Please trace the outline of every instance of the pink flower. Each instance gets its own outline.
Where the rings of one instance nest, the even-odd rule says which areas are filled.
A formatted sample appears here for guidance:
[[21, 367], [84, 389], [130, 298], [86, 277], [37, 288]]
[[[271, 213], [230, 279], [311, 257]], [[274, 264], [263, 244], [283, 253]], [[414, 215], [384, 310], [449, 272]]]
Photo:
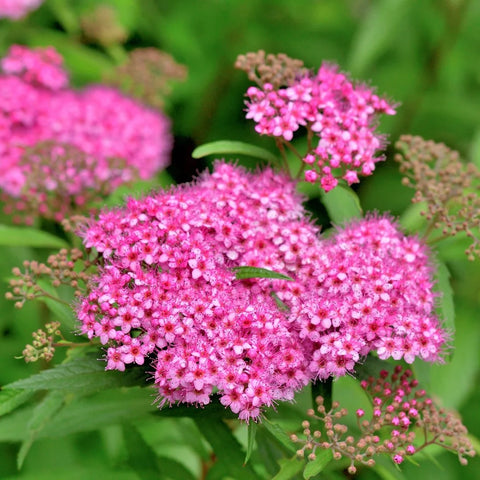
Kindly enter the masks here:
[[299, 78], [276, 89], [270, 84], [264, 84], [262, 89], [251, 86], [246, 93], [247, 118], [252, 119], [256, 124], [255, 129], [259, 134], [280, 137], [289, 142], [300, 127], [304, 126], [317, 135], [318, 141], [304, 158], [304, 162], [315, 167], [306, 173], [305, 180], [313, 183], [318, 180], [322, 188], [327, 192], [336, 186], [339, 178], [344, 178], [349, 185], [358, 182], [358, 174], [369, 175], [374, 171], [375, 163], [384, 159], [375, 155], [384, 143], [384, 138], [375, 132], [376, 117], [380, 114], [394, 115], [395, 110], [393, 105], [374, 94], [373, 90], [363, 85], [355, 85], [333, 65], [323, 64], [317, 73]]

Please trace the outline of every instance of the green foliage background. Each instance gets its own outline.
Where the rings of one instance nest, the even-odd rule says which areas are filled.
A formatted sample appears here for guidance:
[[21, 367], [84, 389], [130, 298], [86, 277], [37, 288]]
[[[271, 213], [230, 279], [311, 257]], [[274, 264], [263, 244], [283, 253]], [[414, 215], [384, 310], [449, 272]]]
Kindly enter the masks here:
[[[4, 55], [10, 44], [53, 45], [64, 55], [74, 86], [97, 82], [118, 62], [119, 52], [84, 41], [78, 19], [101, 2], [113, 6], [128, 35], [126, 50], [142, 46], [155, 46], [173, 55], [176, 60], [188, 67], [188, 80], [176, 86], [165, 108], [172, 120], [175, 137], [174, 157], [168, 172], [177, 182], [188, 180], [207, 165], [204, 160], [190, 158], [194, 147], [206, 142], [224, 139], [244, 141], [272, 149], [271, 139], [258, 137], [244, 115], [243, 95], [249, 84], [243, 73], [232, 68], [236, 55], [261, 49], [302, 59], [308, 67], [317, 68], [323, 60], [337, 63], [354, 78], [379, 87], [378, 91], [401, 103], [396, 116], [383, 119], [379, 130], [388, 134], [391, 144], [403, 133], [418, 134], [447, 144], [480, 167], [480, 2], [473, 0], [180, 0], [176, 1], [151, 0], [49, 0], [21, 21], [0, 20], [0, 54]], [[220, 426], [216, 431], [204, 418], [167, 418], [152, 408], [153, 393], [116, 384], [104, 386], [100, 393], [78, 397], [73, 392], [50, 390], [38, 408], [28, 405], [0, 419], [0, 479], [139, 479], [158, 478], [183, 479], [202, 478], [201, 464], [210, 462], [210, 447], [220, 442], [218, 469], [207, 478], [256, 478], [251, 466], [241, 467], [244, 459], [237, 442], [248, 447], [246, 428], [236, 429], [236, 438], [227, 436]], [[446, 365], [431, 368], [416, 364], [417, 373], [431, 393], [437, 395], [445, 406], [459, 409], [470, 432], [480, 439], [480, 390], [479, 373], [480, 337], [479, 300], [480, 270], [478, 261], [469, 264], [464, 257], [462, 241], [453, 240], [438, 247], [438, 256], [449, 268], [455, 297], [456, 331], [453, 355]], [[49, 313], [48, 306], [34, 303], [17, 310], [0, 296], [0, 385], [24, 378], [44, 367], [15, 359]], [[387, 151], [387, 159], [370, 178], [363, 180], [357, 192], [364, 211], [374, 209], [402, 216], [405, 227], [414, 226], [419, 219], [409, 206], [412, 192], [401, 185], [391, 146]], [[461, 467], [453, 455], [434, 451], [435, 461], [421, 459], [421, 467], [407, 463], [400, 473], [387, 463], [374, 471], [364, 471], [358, 478], [478, 479], [480, 460], [474, 458], [467, 467]], [[17, 240], [14, 247], [9, 241], [1, 241], [0, 267], [1, 289], [5, 291], [11, 268], [28, 258], [45, 258], [51, 248], [32, 248], [33, 242]], [[248, 465], [264, 463], [263, 479], [278, 471], [277, 459], [281, 454], [286, 458], [293, 456], [286, 446], [271, 447], [265, 440], [270, 433], [265, 426], [257, 432], [256, 448]], [[336, 383], [335, 394], [348, 406], [356, 409], [362, 395], [354, 381], [347, 378]], [[296, 406], [283, 405], [269, 419], [282, 418], [293, 430], [297, 413], [308, 407], [308, 397], [300, 395]], [[35, 438], [20, 473], [16, 466], [19, 444]], [[329, 218], [314, 194], [308, 204], [328, 228]], [[327, 472], [312, 478], [344, 479], [336, 472]], [[56, 312], [73, 326], [73, 321], [66, 312]], [[157, 179], [156, 185], [168, 183], [165, 176]], [[243, 158], [239, 161], [253, 166], [252, 159]]]

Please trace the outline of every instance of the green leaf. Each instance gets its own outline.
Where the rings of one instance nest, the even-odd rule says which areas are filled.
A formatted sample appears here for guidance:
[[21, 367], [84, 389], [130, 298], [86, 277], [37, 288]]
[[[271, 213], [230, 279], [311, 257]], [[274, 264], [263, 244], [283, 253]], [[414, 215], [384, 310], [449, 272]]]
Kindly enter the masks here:
[[442, 262], [438, 261], [437, 264], [436, 275], [435, 275], [437, 282], [435, 289], [441, 292], [441, 296], [438, 300], [439, 309], [444, 321], [444, 328], [453, 335], [455, 331], [455, 311], [452, 288], [450, 284], [450, 272], [447, 266]]
[[54, 248], [60, 248], [69, 247], [68, 243], [64, 240], [46, 232], [29, 227], [15, 227], [0, 224], [0, 246], [8, 246], [17, 247], [22, 246], [31, 247]]
[[93, 431], [109, 425], [117, 424], [149, 416], [158, 408], [152, 405], [155, 394], [155, 390], [148, 388], [134, 387], [132, 388], [125, 388], [106, 390], [87, 397], [77, 397], [67, 404], [44, 430], [40, 433], [39, 437], [60, 437], [74, 433], [81, 432]]
[[38, 434], [58, 411], [64, 403], [64, 396], [62, 392], [56, 391], [48, 393], [44, 398], [41, 403], [38, 404], [33, 411], [33, 414], [27, 426], [27, 437], [22, 443], [17, 456], [17, 465], [18, 469], [21, 469], [26, 456]]
[[271, 152], [260, 147], [246, 143], [238, 141], [221, 140], [202, 145], [196, 148], [192, 153], [192, 157], [198, 159], [210, 155], [237, 154], [260, 159], [272, 163], [276, 163], [277, 159]]
[[257, 424], [254, 422], [250, 422], [248, 425], [248, 435], [247, 450], [244, 462], [244, 464], [247, 464], [249, 460], [254, 448], [255, 440], [257, 429]]
[[266, 278], [279, 279], [293, 281], [293, 279], [286, 275], [269, 269], [247, 266], [239, 266], [231, 268], [235, 272], [237, 280], [256, 278]]
[[355, 218], [361, 218], [363, 214], [358, 197], [354, 191], [349, 187], [343, 185], [339, 185], [326, 194], [322, 189], [321, 193], [322, 201], [327, 211], [332, 222], [338, 225], [343, 223], [348, 220]]
[[3, 387], [5, 390], [10, 389], [43, 390], [60, 390], [79, 391], [85, 393], [123, 386], [137, 385], [143, 376], [142, 369], [132, 368], [124, 372], [112, 371], [105, 371], [105, 363], [95, 358], [89, 357], [86, 358], [76, 358], [70, 362], [59, 365], [51, 369], [40, 372], [25, 379], [18, 380]]
[[359, 28], [351, 43], [352, 47], [348, 64], [350, 72], [354, 75], [364, 75], [375, 60], [386, 51], [390, 47], [394, 47], [402, 20], [406, 15], [411, 3], [409, 0], [387, 0], [370, 4], [368, 11]]
[[8, 413], [20, 406], [29, 400], [32, 396], [34, 392], [26, 390], [13, 390], [4, 390], [0, 391], [0, 416]]
[[153, 449], [145, 441], [140, 433], [131, 425], [123, 425], [123, 431], [125, 440], [128, 447], [128, 464], [135, 472], [141, 480], [149, 480], [153, 478], [164, 478], [161, 474], [155, 459], [156, 455]]
[[295, 477], [298, 473], [302, 471], [305, 463], [303, 459], [299, 459], [296, 454], [292, 458], [288, 459], [283, 459], [279, 460], [280, 468], [279, 472], [271, 480], [289, 480]]
[[400, 224], [403, 229], [408, 232], [417, 232], [425, 225], [426, 221], [424, 216], [420, 215], [420, 212], [427, 210], [425, 202], [421, 202], [417, 203], [413, 203], [407, 208], [403, 212], [399, 219]]
[[261, 425], [269, 432], [269, 434], [273, 436], [282, 446], [285, 450], [291, 453], [295, 453], [296, 449], [293, 443], [290, 439], [288, 435], [285, 431], [281, 426], [277, 424], [272, 422], [266, 418], [264, 418]]
[[329, 464], [332, 459], [333, 461], [333, 455], [331, 450], [323, 450], [319, 453], [316, 453], [316, 459], [308, 462], [304, 470], [303, 476], [305, 480], [308, 480], [319, 473], [323, 471], [325, 467]]
[[260, 478], [250, 465], [244, 465], [244, 456], [241, 445], [233, 435], [229, 427], [220, 418], [199, 416], [194, 418], [195, 422], [203, 436], [204, 436], [217, 456], [217, 462], [207, 477], [208, 479], [230, 477], [236, 480], [255, 480]]

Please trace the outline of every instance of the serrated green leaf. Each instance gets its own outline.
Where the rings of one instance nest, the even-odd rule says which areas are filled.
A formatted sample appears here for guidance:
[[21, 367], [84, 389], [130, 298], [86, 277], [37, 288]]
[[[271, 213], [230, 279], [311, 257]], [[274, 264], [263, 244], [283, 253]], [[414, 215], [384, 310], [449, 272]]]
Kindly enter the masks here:
[[133, 368], [124, 372], [112, 371], [105, 371], [105, 366], [104, 362], [91, 357], [85, 358], [76, 358], [70, 362], [59, 365], [51, 369], [40, 372], [25, 379], [18, 380], [3, 387], [5, 390], [10, 389], [43, 390], [57, 390], [80, 391], [85, 394], [91, 392], [123, 386], [130, 386], [138, 384], [141, 380], [143, 373], [140, 369]]
[[16, 227], [4, 225], [0, 225], [0, 246], [23, 247], [56, 248], [62, 248], [70, 246], [66, 241], [56, 236], [46, 232], [29, 227]]
[[29, 400], [33, 396], [34, 391], [9, 389], [0, 391], [0, 416], [10, 412], [23, 404]]
[[88, 397], [77, 397], [64, 407], [46, 428], [40, 433], [39, 437], [60, 437], [74, 433], [92, 431], [97, 430], [105, 426], [122, 423], [148, 416], [157, 409], [152, 405], [154, 390], [137, 387], [107, 390]]
[[269, 151], [257, 146], [238, 141], [221, 140], [202, 145], [196, 148], [192, 153], [192, 157], [196, 159], [211, 155], [237, 154], [260, 159], [274, 164], [277, 162], [277, 158]]
[[289, 459], [283, 459], [279, 461], [280, 467], [279, 472], [271, 480], [289, 480], [293, 478], [300, 472], [303, 470], [305, 464], [305, 460], [299, 459], [296, 455]]
[[293, 281], [293, 279], [286, 275], [269, 269], [247, 266], [239, 266], [231, 268], [235, 273], [236, 279], [240, 280], [244, 279], [263, 278], [279, 279], [284, 280]]
[[287, 451], [291, 453], [295, 453], [296, 449], [293, 443], [290, 439], [288, 435], [283, 428], [279, 425], [270, 421], [270, 420], [264, 418], [261, 425], [267, 430], [269, 434], [273, 436]]
[[339, 185], [327, 193], [321, 191], [322, 202], [326, 209], [332, 222], [338, 225], [343, 224], [344, 222], [354, 218], [361, 218], [363, 214], [358, 197], [354, 191], [349, 187], [343, 185]]
[[193, 418], [202, 434], [211, 446], [217, 457], [217, 461], [215, 465], [215, 471], [212, 467], [207, 479], [229, 477], [238, 480], [256, 480], [260, 478], [250, 465], [244, 465], [244, 456], [241, 445], [233, 435], [230, 429], [221, 419], [212, 417], [208, 418], [201, 416]]
[[435, 275], [437, 282], [436, 289], [442, 293], [439, 299], [438, 298], [440, 312], [444, 321], [444, 328], [453, 335], [455, 331], [455, 310], [453, 298], [453, 291], [450, 282], [450, 272], [447, 266], [442, 262], [437, 262], [436, 275]]
[[24, 461], [32, 445], [39, 433], [59, 410], [62, 406], [64, 402], [64, 394], [58, 391], [54, 391], [48, 393], [44, 398], [41, 403], [38, 404], [33, 411], [33, 414], [27, 425], [27, 438], [22, 443], [17, 456], [17, 465], [18, 469], [21, 469]]
[[303, 476], [305, 480], [309, 480], [309, 479], [323, 471], [325, 467], [329, 464], [332, 459], [333, 461], [333, 455], [331, 450], [322, 450], [320, 453], [316, 453], [316, 457], [314, 461], [309, 461], [304, 469]]
[[249, 460], [254, 448], [255, 440], [257, 429], [257, 424], [254, 422], [250, 422], [248, 425], [248, 433], [247, 450], [244, 462], [244, 464], [247, 464]]

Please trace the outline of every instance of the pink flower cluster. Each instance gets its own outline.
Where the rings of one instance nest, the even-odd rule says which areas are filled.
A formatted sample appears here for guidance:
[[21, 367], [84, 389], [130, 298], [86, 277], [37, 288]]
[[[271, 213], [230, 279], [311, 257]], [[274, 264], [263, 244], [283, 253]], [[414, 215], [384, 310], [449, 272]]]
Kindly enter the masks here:
[[374, 125], [376, 117], [379, 113], [396, 114], [393, 105], [374, 94], [372, 90], [363, 85], [354, 86], [345, 74], [338, 72], [336, 66], [323, 64], [316, 75], [299, 77], [293, 84], [276, 89], [267, 82], [260, 88], [251, 86], [247, 91], [247, 118], [253, 119], [256, 124], [255, 129], [259, 134], [277, 137], [289, 142], [302, 125], [318, 137], [318, 142], [302, 159], [309, 166], [305, 173], [305, 180], [314, 183], [318, 181], [323, 189], [328, 192], [338, 184], [338, 177], [344, 178], [349, 185], [358, 182], [358, 174], [370, 175], [381, 157], [375, 157], [375, 153], [382, 147], [382, 137], [375, 133]]
[[4, 17], [14, 19], [18, 19], [22, 17], [32, 10], [36, 9], [44, 0], [0, 0], [0, 18]]
[[303, 219], [303, 210], [290, 181], [267, 170], [257, 175], [249, 174], [231, 165], [217, 164], [213, 175], [204, 175], [195, 184], [139, 200], [131, 199], [123, 210], [105, 212], [82, 233], [86, 248], [94, 248], [103, 255], [104, 267], [97, 277], [88, 296], [81, 302], [78, 311], [83, 333], [100, 339], [107, 346], [107, 369], [123, 370], [126, 364], [143, 364], [146, 356], [155, 354], [155, 381], [161, 397], [169, 402], [209, 403], [211, 392], [218, 391], [221, 402], [244, 419], [258, 416], [262, 405], [269, 405], [278, 400], [292, 399], [294, 392], [308, 383], [306, 352], [286, 314], [278, 309], [271, 295], [270, 281], [237, 281], [231, 267], [242, 265], [259, 265], [285, 271], [294, 271], [300, 259], [298, 253], [316, 242], [316, 228]]
[[[111, 88], [94, 86], [79, 92], [67, 88], [67, 76], [63, 68], [61, 56], [52, 48], [30, 50], [24, 47], [14, 46], [2, 63], [5, 74], [0, 76], [0, 152], [1, 158], [0, 189], [12, 197], [20, 197], [26, 184], [30, 169], [29, 163], [36, 162], [34, 158], [20, 162], [26, 148], [47, 141], [71, 145], [105, 165], [112, 158], [125, 160], [126, 178], [137, 176], [143, 179], [149, 178], [167, 164], [171, 146], [170, 123], [162, 114], [151, 110]], [[95, 183], [95, 169], [84, 172], [92, 177], [90, 183]], [[102, 170], [107, 179], [110, 173]], [[52, 176], [51, 182], [59, 182]]]
[[298, 286], [284, 282], [282, 290], [277, 292], [279, 297], [291, 307], [291, 313], [300, 328], [300, 337], [314, 342], [313, 357], [309, 367], [312, 374], [321, 379], [342, 375], [353, 370], [355, 363], [371, 351], [376, 351], [380, 359], [392, 358], [412, 363], [416, 357], [429, 361], [438, 361], [446, 338], [435, 314], [435, 295], [432, 290], [432, 272], [426, 247], [417, 238], [404, 236], [389, 217], [368, 216], [349, 225], [322, 242], [322, 248], [318, 252], [318, 259], [307, 268], [299, 270], [298, 283], [306, 286], [313, 285], [298, 295]]
[[[430, 361], [437, 360], [444, 336], [432, 311], [431, 274], [425, 250], [418, 240], [402, 236], [390, 219], [371, 217], [349, 226], [328, 240], [320, 239], [317, 228], [308, 221], [293, 183], [270, 169], [254, 174], [224, 163], [217, 163], [212, 174], [205, 174], [194, 184], [177, 188], [139, 200], [130, 199], [124, 209], [104, 212], [80, 232], [86, 248], [95, 248], [102, 258], [102, 266], [78, 308], [82, 334], [99, 338], [107, 350], [107, 369], [124, 370], [127, 364], [143, 364], [148, 356], [154, 357], [155, 381], [162, 401], [207, 404], [213, 392], [219, 392], [220, 401], [243, 419], [256, 418], [260, 413], [260, 407], [293, 397], [293, 393], [313, 378], [324, 378], [352, 371], [356, 362], [370, 351], [377, 351], [382, 358], [404, 358], [410, 362], [416, 355]], [[294, 281], [263, 279], [236, 280], [232, 267], [248, 265], [278, 271], [293, 277]]]

